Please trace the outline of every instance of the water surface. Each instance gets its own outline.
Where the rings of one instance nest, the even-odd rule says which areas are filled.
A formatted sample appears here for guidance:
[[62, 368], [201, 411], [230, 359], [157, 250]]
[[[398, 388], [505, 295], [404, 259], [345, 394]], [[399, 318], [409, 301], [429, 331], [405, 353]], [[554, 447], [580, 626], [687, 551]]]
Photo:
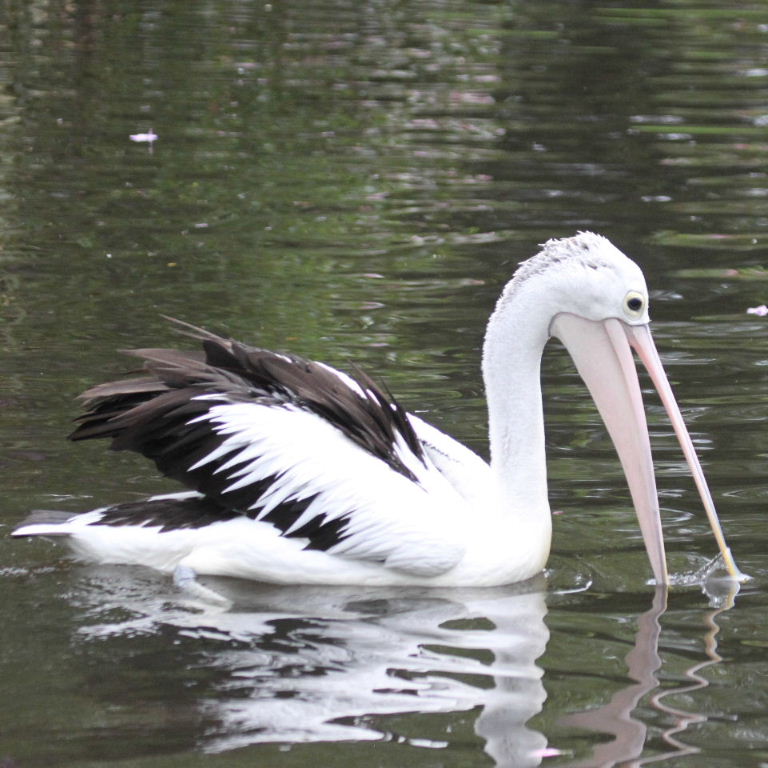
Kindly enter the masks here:
[[[138, 458], [65, 441], [79, 391], [131, 367], [114, 350], [178, 342], [162, 314], [348, 368], [352, 361], [381, 377], [405, 404], [482, 453], [487, 449], [479, 351], [487, 315], [515, 265], [547, 238], [590, 228], [606, 235], [642, 265], [652, 290], [654, 332], [742, 569], [755, 577], [735, 598], [717, 584], [654, 594], [640, 536], [610, 441], [567, 356], [553, 347], [543, 366], [555, 539], [547, 576], [523, 588], [448, 591], [276, 588], [217, 580], [235, 601], [230, 612], [193, 605], [162, 576], [139, 569], [78, 565], [48, 543], [0, 540], [2, 642], [0, 756], [12, 765], [379, 765], [599, 765], [652, 760], [674, 766], [768, 764], [765, 607], [766, 319], [745, 312], [767, 301], [768, 25], [764, 5], [665, 0], [643, 10], [617, 2], [234, 2], [50, 2], [7, 3], [0, 17], [0, 307], [3, 534], [32, 508], [80, 509], [172, 488]], [[693, 573], [715, 553], [714, 542], [661, 407], [648, 399], [670, 562], [675, 573]], [[153, 131], [153, 144], [131, 142], [129, 135]]]

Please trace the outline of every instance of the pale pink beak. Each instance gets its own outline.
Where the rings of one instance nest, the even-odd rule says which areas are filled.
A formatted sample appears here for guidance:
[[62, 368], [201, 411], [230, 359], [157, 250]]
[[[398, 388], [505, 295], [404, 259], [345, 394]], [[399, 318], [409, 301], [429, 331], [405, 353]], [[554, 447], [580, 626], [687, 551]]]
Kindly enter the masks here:
[[627, 480], [656, 584], [669, 583], [661, 521], [647, 426], [640, 387], [631, 348], [635, 349], [647, 369], [658, 392], [677, 436], [701, 497], [726, 568], [731, 578], [741, 581], [745, 578], [739, 571], [726, 544], [715, 508], [693, 445], [670, 387], [647, 325], [631, 326], [615, 318], [595, 322], [571, 314], [563, 313], [556, 316], [550, 328], [552, 335], [560, 339], [568, 350], [581, 376], [591, 393], [616, 448]]

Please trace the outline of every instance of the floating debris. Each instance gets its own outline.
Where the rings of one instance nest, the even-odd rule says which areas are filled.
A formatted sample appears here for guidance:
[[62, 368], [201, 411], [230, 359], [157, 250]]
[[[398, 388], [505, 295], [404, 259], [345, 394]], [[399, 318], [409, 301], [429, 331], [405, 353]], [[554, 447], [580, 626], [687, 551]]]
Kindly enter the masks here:
[[129, 135], [130, 140], [139, 143], [148, 143], [152, 144], [154, 142], [159, 138], [150, 127], [149, 133], [141, 133], [133, 134]]
[[764, 305], [762, 305], [755, 307], [750, 307], [746, 309], [747, 314], [751, 314], [759, 316], [764, 316], [768, 315], [768, 306]]
[[550, 747], [544, 747], [546, 748], [536, 749], [529, 753], [531, 757], [541, 759], [550, 757], [554, 757], [567, 754], [556, 748]]

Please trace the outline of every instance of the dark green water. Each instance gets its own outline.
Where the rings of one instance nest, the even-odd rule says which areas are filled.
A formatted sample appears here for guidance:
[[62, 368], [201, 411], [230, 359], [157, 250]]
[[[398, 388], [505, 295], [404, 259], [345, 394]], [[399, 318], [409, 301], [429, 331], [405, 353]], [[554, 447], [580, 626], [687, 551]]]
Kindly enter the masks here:
[[[77, 565], [49, 543], [0, 540], [0, 762], [9, 766], [351, 766], [605, 765], [736, 766], [768, 764], [768, 687], [765, 530], [768, 320], [745, 311], [768, 300], [768, 13], [765, 3], [668, 0], [633, 8], [621, 2], [351, 2], [149, 2], [0, 2], [0, 284], [2, 535], [32, 508], [82, 509], [169, 488], [141, 459], [65, 442], [80, 390], [130, 368], [115, 349], [177, 343], [162, 314], [346, 367], [354, 362], [384, 379], [404, 404], [482, 452], [486, 436], [478, 351], [489, 310], [516, 265], [547, 238], [590, 228], [606, 235], [642, 265], [652, 290], [654, 333], [710, 481], [732, 549], [753, 580], [735, 597], [680, 587], [654, 599], [643, 547], [611, 444], [568, 358], [552, 348], [544, 371], [555, 536], [549, 574], [528, 590], [318, 590], [221, 583], [236, 600], [231, 612], [198, 612], [163, 576], [138, 569]], [[650, 396], [649, 406], [671, 568], [679, 574], [694, 571], [716, 550], [661, 406]], [[128, 138], [151, 130], [160, 138], [150, 146]]]

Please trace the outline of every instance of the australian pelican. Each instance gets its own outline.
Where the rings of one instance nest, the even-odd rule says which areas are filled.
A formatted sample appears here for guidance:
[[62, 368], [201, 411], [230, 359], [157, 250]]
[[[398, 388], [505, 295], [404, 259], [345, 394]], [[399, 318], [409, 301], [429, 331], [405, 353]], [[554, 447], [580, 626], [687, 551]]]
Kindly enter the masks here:
[[282, 583], [493, 586], [527, 579], [543, 569], [551, 547], [551, 519], [547, 491], [540, 363], [548, 338], [557, 337], [566, 346], [595, 401], [621, 458], [656, 583], [667, 583], [668, 575], [648, 434], [632, 349], [640, 356], [660, 394], [696, 482], [730, 577], [741, 577], [726, 546], [707, 485], [649, 332], [648, 293], [640, 268], [603, 237], [586, 231], [571, 238], [548, 240], [539, 253], [521, 264], [503, 291], [487, 326], [481, 363], [489, 411], [490, 463], [411, 413], [363, 373], [348, 375], [321, 363], [255, 348], [186, 325], [202, 346], [201, 353], [149, 348], [131, 352], [145, 360], [145, 376], [95, 386], [83, 394], [86, 410], [71, 437], [75, 440], [110, 437], [113, 450], [134, 450], [153, 460], [161, 472], [185, 485], [189, 491], [110, 506], [83, 513], [35, 512], [13, 532], [15, 536], [62, 536], [78, 555], [97, 562], [139, 564], [174, 573], [181, 584], [203, 573]]

